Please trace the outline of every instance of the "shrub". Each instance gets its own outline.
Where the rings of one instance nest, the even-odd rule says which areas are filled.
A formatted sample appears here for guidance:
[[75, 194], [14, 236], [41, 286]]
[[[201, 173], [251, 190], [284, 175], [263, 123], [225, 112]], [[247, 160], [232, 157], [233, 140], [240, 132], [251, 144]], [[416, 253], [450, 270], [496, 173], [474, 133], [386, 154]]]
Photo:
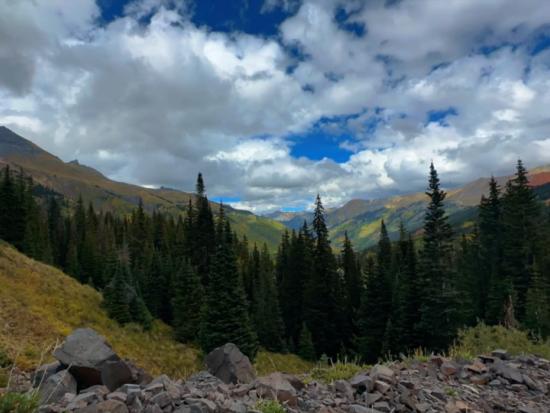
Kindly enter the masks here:
[[285, 413], [285, 409], [284, 408], [278, 401], [270, 400], [260, 400], [256, 405], [256, 409], [263, 413]]
[[11, 392], [7, 392], [7, 393], [0, 395], [0, 413], [31, 413], [35, 412], [39, 405], [39, 401], [38, 396], [36, 392], [20, 393]]
[[515, 329], [508, 329], [502, 326], [488, 326], [482, 323], [474, 327], [466, 329], [460, 331], [455, 345], [450, 348], [449, 352], [452, 357], [468, 359], [472, 359], [480, 354], [489, 353], [493, 350], [500, 348], [507, 350], [511, 355], [528, 354], [535, 354], [546, 358], [550, 358], [550, 343], [541, 341], [535, 341], [531, 340], [527, 332]]
[[1, 348], [0, 349], [0, 368], [5, 368], [11, 365], [11, 363], [12, 363], [5, 350]]

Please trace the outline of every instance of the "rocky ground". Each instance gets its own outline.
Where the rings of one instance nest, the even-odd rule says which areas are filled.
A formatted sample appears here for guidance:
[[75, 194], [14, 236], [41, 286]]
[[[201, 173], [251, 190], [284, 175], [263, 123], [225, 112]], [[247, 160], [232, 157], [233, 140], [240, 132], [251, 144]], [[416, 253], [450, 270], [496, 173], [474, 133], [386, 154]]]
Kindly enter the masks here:
[[399, 412], [446, 412], [450, 413], [473, 412], [514, 412], [529, 413], [550, 412], [550, 361], [534, 356], [509, 357], [506, 351], [498, 350], [469, 361], [448, 360], [442, 357], [433, 357], [428, 361], [417, 361], [378, 365], [359, 373], [349, 380], [339, 380], [330, 384], [321, 383], [283, 373], [277, 373], [257, 378], [249, 361], [234, 345], [228, 344], [213, 351], [206, 358], [207, 371], [196, 374], [184, 382], [172, 380], [164, 375], [154, 379], [128, 361], [121, 360], [101, 336], [89, 329], [78, 329], [54, 352], [57, 362], [40, 367], [33, 375], [16, 374], [11, 382], [15, 390], [23, 391], [32, 386], [38, 388], [41, 401], [40, 412], [79, 412], [86, 413], [107, 412], [126, 413], [135, 412], [160, 413], [164, 412], [189, 413], [244, 413], [261, 411], [261, 400], [278, 400], [287, 412], [356, 413]]

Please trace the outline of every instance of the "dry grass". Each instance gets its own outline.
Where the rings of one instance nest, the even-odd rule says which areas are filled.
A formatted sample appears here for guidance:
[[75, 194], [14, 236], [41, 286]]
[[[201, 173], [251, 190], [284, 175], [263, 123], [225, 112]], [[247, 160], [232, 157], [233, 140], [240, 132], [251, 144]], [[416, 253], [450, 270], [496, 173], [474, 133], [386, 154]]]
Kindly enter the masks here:
[[[184, 378], [202, 369], [202, 354], [197, 348], [176, 342], [172, 337], [172, 328], [156, 320], [151, 331], [145, 332], [137, 325], [130, 324], [123, 327], [107, 317], [106, 313], [101, 307], [102, 295], [92, 288], [82, 284], [53, 267], [35, 261], [21, 254], [0, 240], [0, 351], [2, 364], [16, 363], [19, 368], [29, 370], [34, 368], [40, 363], [44, 349], [52, 346], [78, 327], [91, 327], [106, 337], [120, 357], [128, 358], [154, 375], [164, 373], [174, 378]], [[263, 351], [258, 354], [255, 366], [260, 375], [276, 371], [283, 371], [296, 374], [307, 372], [312, 368], [312, 364], [292, 355], [270, 353]], [[0, 388], [4, 370], [0, 368]], [[45, 362], [50, 361], [46, 356]]]
[[101, 307], [101, 295], [90, 287], [83, 285], [56, 269], [28, 258], [5, 244], [0, 244], [0, 346], [19, 367], [25, 369], [33, 368], [39, 362], [43, 349], [61, 340], [74, 329], [80, 327], [91, 327], [107, 338], [119, 355], [132, 360], [145, 368], [153, 374], [166, 373], [174, 377], [184, 377], [200, 368], [200, 353], [195, 348], [178, 343], [172, 339], [172, 333], [169, 327], [157, 321], [150, 332], [144, 332], [136, 325], [120, 326], [109, 318]]

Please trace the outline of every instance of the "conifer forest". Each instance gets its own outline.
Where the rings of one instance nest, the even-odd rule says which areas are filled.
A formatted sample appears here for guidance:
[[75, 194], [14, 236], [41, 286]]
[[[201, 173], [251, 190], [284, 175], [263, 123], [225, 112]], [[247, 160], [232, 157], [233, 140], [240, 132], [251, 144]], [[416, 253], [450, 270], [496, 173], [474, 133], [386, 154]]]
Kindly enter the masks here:
[[521, 160], [517, 162], [515, 175], [501, 188], [493, 178], [478, 206], [475, 221], [467, 229], [451, 227], [446, 210], [446, 196], [434, 165], [430, 165], [425, 196], [427, 201], [422, 231], [409, 232], [406, 221], [402, 221], [397, 239], [390, 239], [384, 221], [379, 222], [380, 234], [377, 246], [358, 252], [346, 234], [340, 249], [330, 243], [322, 197], [316, 196], [313, 219], [298, 230], [285, 230], [277, 250], [271, 252], [267, 245], [256, 245], [235, 233], [222, 205], [215, 207], [209, 202], [202, 174], [198, 175], [195, 193], [184, 212], [178, 215], [158, 212], [147, 213], [141, 203], [130, 215], [99, 211], [80, 197], [75, 204], [35, 183], [21, 170], [3, 169], [0, 186], [0, 237], [34, 259], [56, 266], [74, 278], [102, 292], [107, 313], [120, 324], [137, 323], [147, 330], [155, 318], [172, 325], [175, 338], [181, 342], [197, 344], [206, 353], [227, 342], [233, 342], [252, 359], [260, 347], [277, 352], [292, 352], [306, 359], [352, 357], [371, 364], [382, 358], [408, 354], [419, 348], [435, 352], [444, 351], [453, 343], [459, 329], [481, 323], [523, 328], [536, 339], [550, 336], [550, 209], [537, 198]]

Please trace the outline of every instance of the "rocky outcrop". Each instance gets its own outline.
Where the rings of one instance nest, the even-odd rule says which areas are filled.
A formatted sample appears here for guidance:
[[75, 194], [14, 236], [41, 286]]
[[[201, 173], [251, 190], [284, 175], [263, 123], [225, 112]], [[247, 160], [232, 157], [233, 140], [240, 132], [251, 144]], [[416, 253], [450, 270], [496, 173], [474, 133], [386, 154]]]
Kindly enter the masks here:
[[[108, 360], [101, 363], [102, 383], [84, 389], [68, 368], [55, 372], [59, 366], [49, 365], [40, 370], [42, 381], [40, 392], [42, 405], [39, 411], [43, 413], [74, 412], [92, 413], [103, 412], [134, 413], [242, 413], [257, 412], [259, 401], [268, 399], [278, 400], [287, 412], [353, 413], [378, 413], [401, 412], [430, 413], [440, 412], [451, 413], [499, 412], [548, 413], [550, 404], [550, 361], [534, 356], [510, 357], [503, 349], [471, 360], [453, 360], [435, 356], [428, 361], [410, 361], [375, 366], [360, 372], [348, 380], [339, 380], [329, 384], [308, 380], [303, 381], [298, 377], [282, 373], [275, 373], [253, 379], [253, 371], [245, 368], [244, 358], [232, 344], [221, 348], [209, 359], [217, 361], [210, 367], [220, 378], [206, 371], [195, 374], [185, 381], [171, 379], [165, 375], [139, 383], [136, 377], [136, 368], [132, 366], [127, 369], [119, 365], [122, 360]], [[130, 380], [134, 382], [115, 385]]]
[[235, 344], [228, 343], [223, 346], [216, 348], [206, 356], [206, 364], [209, 372], [220, 379], [225, 383], [251, 383], [255, 378], [255, 373], [253, 367], [248, 358], [238, 348]]

